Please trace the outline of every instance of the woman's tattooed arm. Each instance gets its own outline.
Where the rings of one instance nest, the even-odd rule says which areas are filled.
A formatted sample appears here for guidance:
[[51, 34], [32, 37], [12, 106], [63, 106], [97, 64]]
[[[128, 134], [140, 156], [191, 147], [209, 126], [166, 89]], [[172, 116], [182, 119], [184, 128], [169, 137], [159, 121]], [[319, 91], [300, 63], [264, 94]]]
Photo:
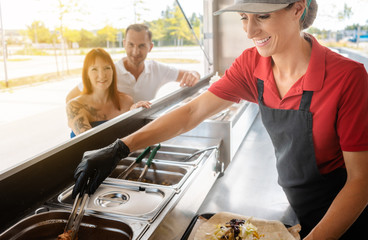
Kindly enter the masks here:
[[107, 116], [104, 114], [99, 114], [98, 112], [99, 110], [86, 104], [82, 104], [76, 101], [71, 102], [67, 104], [67, 109], [68, 123], [70, 127], [71, 127], [75, 134], [79, 134], [92, 128], [90, 124], [89, 119], [87, 115], [91, 116], [89, 117], [96, 120], [94, 121], [107, 120]]
[[90, 129], [91, 129], [91, 126], [86, 115], [84, 110], [86, 110], [85, 107], [89, 107], [85, 104], [81, 104], [75, 101], [71, 102], [67, 104], [67, 108], [68, 126], [72, 128], [73, 132], [77, 135], [81, 133]]

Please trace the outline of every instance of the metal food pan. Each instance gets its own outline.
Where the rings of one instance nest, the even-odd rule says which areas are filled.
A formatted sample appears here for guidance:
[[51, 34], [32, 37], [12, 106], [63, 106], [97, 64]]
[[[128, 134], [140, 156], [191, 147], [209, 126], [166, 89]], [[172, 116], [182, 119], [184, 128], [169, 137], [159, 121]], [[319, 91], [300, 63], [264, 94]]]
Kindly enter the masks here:
[[[55, 240], [59, 235], [63, 233], [66, 223], [70, 214], [68, 211], [57, 210], [38, 214], [30, 216], [20, 221], [0, 235], [0, 240]], [[133, 237], [133, 231], [129, 225], [121, 221], [102, 218], [89, 215], [84, 215], [78, 233], [78, 240], [100, 240], [104, 239], [115, 240], [131, 240]]]
[[[105, 183], [101, 184], [94, 194], [90, 196], [89, 202], [86, 208], [86, 212], [94, 213], [102, 215], [111, 215], [119, 217], [123, 216], [143, 220], [153, 221], [170, 200], [175, 193], [174, 189], [148, 186], [140, 186], [126, 181], [124, 184], [109, 184]], [[71, 187], [59, 195], [57, 201], [62, 205], [66, 207], [71, 208], [73, 204], [72, 193], [72, 187]]]
[[[183, 165], [179, 165], [171, 164], [163, 162], [153, 162], [141, 182], [158, 185], [165, 186], [169, 186], [174, 188], [178, 188], [182, 185], [192, 172], [194, 168], [193, 166]], [[115, 181], [122, 181], [117, 177], [135, 160], [126, 158], [120, 161], [117, 166], [106, 181], [106, 182]], [[146, 162], [143, 161], [136, 165], [134, 170], [123, 180], [136, 181], [142, 172]]]
[[[200, 151], [204, 149], [190, 147], [190, 148], [186, 147], [182, 147], [173, 145], [168, 145], [162, 144], [160, 149], [157, 152], [155, 156], [154, 161], [159, 162], [161, 161], [176, 164], [184, 164], [197, 165], [203, 159], [204, 153], [200, 152]], [[130, 154], [129, 157], [134, 158], [138, 157], [143, 151], [143, 148], [142, 150], [138, 150]], [[152, 146], [153, 149], [156, 146]]]

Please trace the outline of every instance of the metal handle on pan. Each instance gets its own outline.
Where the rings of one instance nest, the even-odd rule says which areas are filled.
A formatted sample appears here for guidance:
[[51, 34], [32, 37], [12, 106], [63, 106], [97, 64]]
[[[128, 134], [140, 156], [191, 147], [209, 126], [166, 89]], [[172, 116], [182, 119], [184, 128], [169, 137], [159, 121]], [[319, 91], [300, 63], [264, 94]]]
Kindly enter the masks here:
[[139, 164], [146, 155], [150, 152], [151, 148], [152, 147], [147, 147], [136, 159], [134, 162], [130, 164], [128, 168], [127, 168], [121, 173], [116, 177], [118, 178], [125, 179], [127, 177], [137, 164]]
[[218, 146], [213, 146], [206, 148], [198, 151], [189, 156], [184, 159], [184, 161], [188, 161], [189, 160], [197, 155], [198, 155], [204, 152], [214, 149], [218, 149]]
[[161, 145], [160, 143], [158, 146], [153, 149], [150, 155], [142, 172], [137, 181], [141, 181], [143, 178], [145, 174], [150, 166], [153, 159], [159, 149], [160, 149]]

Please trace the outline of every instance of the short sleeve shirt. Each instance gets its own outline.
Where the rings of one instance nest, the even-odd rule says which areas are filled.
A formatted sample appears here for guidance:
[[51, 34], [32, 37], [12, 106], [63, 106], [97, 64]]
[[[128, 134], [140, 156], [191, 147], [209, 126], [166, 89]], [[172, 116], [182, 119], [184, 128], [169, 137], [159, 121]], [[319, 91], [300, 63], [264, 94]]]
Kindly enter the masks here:
[[314, 91], [310, 108], [313, 117], [313, 137], [316, 160], [321, 173], [325, 174], [339, 167], [344, 167], [344, 162], [342, 151], [368, 151], [368, 76], [363, 64], [353, 61], [338, 54], [319, 44], [315, 38], [309, 36], [312, 43], [312, 53], [307, 71], [289, 90], [281, 100], [273, 75], [271, 63], [271, 57], [263, 57], [259, 55], [256, 48], [247, 49], [238, 57], [220, 80], [211, 85], [209, 91], [223, 99], [236, 102], [242, 99], [258, 103], [257, 80], [258, 78], [264, 81], [264, 104], [270, 108], [281, 109], [298, 109], [303, 91]]
[[[120, 92], [123, 92], [133, 97], [134, 102], [143, 101], [148, 101], [154, 99], [159, 89], [165, 84], [171, 81], [176, 81], [179, 73], [179, 70], [173, 67], [158, 62], [153, 60], [145, 60], [145, 66], [143, 71], [140, 75], [136, 81], [135, 77], [131, 73], [126, 70], [124, 66], [123, 59], [122, 59], [115, 63], [117, 74], [117, 87]], [[82, 81], [78, 86], [81, 91], [83, 87]]]
[[135, 77], [125, 69], [122, 59], [115, 63], [117, 75], [118, 90], [123, 92], [133, 97], [134, 102], [142, 101], [143, 100], [148, 101], [154, 99], [160, 87], [167, 83], [171, 81], [176, 81], [179, 73], [179, 70], [175, 68], [158, 62], [153, 60], [145, 60], [145, 67], [143, 71], [140, 75], [136, 81]]

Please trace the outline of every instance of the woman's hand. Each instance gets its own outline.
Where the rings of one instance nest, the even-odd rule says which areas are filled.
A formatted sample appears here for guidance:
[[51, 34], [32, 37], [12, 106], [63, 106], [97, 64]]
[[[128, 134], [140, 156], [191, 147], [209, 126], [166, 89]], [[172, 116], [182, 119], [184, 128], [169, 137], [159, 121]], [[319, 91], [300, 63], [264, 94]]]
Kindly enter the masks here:
[[150, 108], [151, 107], [151, 103], [148, 101], [140, 101], [134, 104], [130, 107], [130, 110], [142, 107], [146, 108]]
[[111, 173], [115, 168], [118, 162], [129, 155], [130, 151], [123, 141], [118, 138], [115, 142], [103, 148], [95, 150], [85, 152], [81, 162], [76, 169], [74, 175], [75, 180], [76, 178], [74, 189], [73, 187], [72, 197], [75, 198], [79, 193], [83, 193], [85, 191], [90, 195], [94, 193], [98, 187]]

